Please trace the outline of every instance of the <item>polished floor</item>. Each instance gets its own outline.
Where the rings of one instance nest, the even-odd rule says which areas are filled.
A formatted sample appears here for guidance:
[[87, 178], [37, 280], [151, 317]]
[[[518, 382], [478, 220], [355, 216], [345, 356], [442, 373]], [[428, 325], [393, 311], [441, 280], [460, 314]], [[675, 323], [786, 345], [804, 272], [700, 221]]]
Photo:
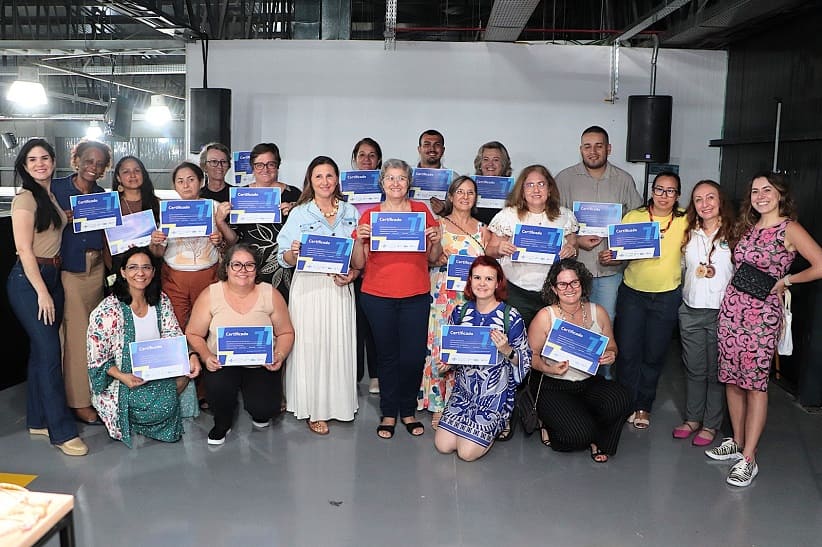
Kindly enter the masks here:
[[249, 417], [243, 412], [223, 447], [206, 447], [211, 418], [207, 414], [187, 423], [183, 441], [170, 445], [139, 438], [132, 450], [108, 438], [104, 428], [83, 426], [82, 435], [92, 449], [89, 457], [69, 458], [50, 446], [46, 438], [30, 438], [25, 429], [23, 385], [0, 391], [0, 472], [38, 474], [30, 489], [75, 494], [78, 545], [83, 547], [170, 546], [376, 546], [685, 546], [822, 546], [822, 414], [808, 414], [778, 387], [772, 386], [768, 422], [758, 458], [760, 474], [749, 488], [739, 489], [724, 484], [729, 464], [710, 461], [687, 441], [672, 440], [670, 431], [680, 418], [683, 380], [677, 356], [673, 351], [662, 379], [650, 430], [640, 432], [626, 425], [619, 452], [608, 464], [594, 464], [586, 453], [558, 454], [519, 433], [512, 441], [495, 445], [487, 456], [472, 464], [435, 452], [429, 427], [422, 438], [413, 438], [401, 428], [389, 442], [376, 437], [378, 401], [361, 383], [360, 412], [354, 423], [331, 423], [331, 435], [322, 438], [288, 415], [265, 430], [253, 430]]

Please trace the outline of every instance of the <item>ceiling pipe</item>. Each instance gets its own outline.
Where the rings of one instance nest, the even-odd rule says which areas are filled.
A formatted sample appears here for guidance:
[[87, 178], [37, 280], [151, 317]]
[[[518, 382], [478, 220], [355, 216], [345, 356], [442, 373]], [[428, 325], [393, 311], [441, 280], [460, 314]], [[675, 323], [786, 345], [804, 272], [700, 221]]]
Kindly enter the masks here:
[[674, 0], [660, 8], [645, 18], [626, 30], [621, 34], [615, 38], [615, 41], [624, 42], [629, 40], [646, 29], [692, 1], [693, 0]]
[[185, 98], [171, 94], [119, 82], [112, 81], [112, 80], [92, 75], [83, 72], [41, 63], [32, 63], [33, 65], [67, 73], [102, 82], [122, 87], [149, 94], [150, 95], [160, 95], [178, 100], [185, 101]]

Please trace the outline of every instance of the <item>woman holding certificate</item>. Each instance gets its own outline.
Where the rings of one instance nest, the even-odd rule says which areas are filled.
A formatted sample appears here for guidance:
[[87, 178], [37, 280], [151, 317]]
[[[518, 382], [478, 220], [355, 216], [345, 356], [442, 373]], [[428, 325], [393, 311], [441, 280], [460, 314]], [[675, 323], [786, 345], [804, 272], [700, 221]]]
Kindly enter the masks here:
[[[499, 177], [510, 177], [512, 173], [511, 163], [509, 154], [506, 148], [501, 142], [495, 141], [490, 141], [480, 146], [474, 161], [475, 173], [477, 175]], [[496, 208], [487, 208], [481, 207], [477, 209], [475, 216], [485, 224], [490, 223], [493, 218], [500, 210]]]
[[61, 366], [60, 325], [63, 316], [64, 296], [60, 271], [60, 244], [66, 217], [50, 190], [55, 166], [55, 152], [53, 147], [44, 139], [31, 139], [21, 147], [14, 164], [15, 179], [21, 181], [22, 187], [11, 203], [11, 220], [14, 243], [18, 258], [8, 275], [7, 290], [10, 306], [28, 336], [30, 347], [27, 368], [27, 426], [31, 435], [49, 436], [50, 443], [67, 455], [80, 456], [87, 454], [88, 448], [78, 435], [77, 425], [67, 405], [64, 381]]
[[160, 289], [160, 280], [155, 270], [154, 259], [146, 247], [133, 247], [121, 255], [122, 264], [112, 288], [113, 294], [104, 299], [92, 312], [89, 321], [87, 349], [89, 368], [88, 372], [92, 391], [92, 402], [112, 438], [123, 442], [131, 448], [135, 433], [166, 442], [178, 441], [183, 433], [182, 418], [179, 396], [189, 384], [189, 379], [199, 375], [201, 365], [194, 352], [188, 355], [190, 373], [184, 376], [146, 381], [134, 374], [130, 343], [161, 339], [184, 335], [174, 315], [170, 300]]
[[531, 374], [528, 388], [535, 396], [538, 414], [542, 423], [542, 442], [556, 451], [569, 451], [589, 449], [593, 462], [604, 463], [615, 454], [625, 420], [632, 410], [629, 392], [617, 383], [570, 366], [569, 361], [557, 361], [542, 356], [545, 344], [556, 320], [564, 321], [609, 338], [599, 361], [600, 366], [614, 364], [617, 352], [609, 316], [603, 307], [589, 301], [592, 285], [592, 275], [582, 263], [572, 259], [563, 259], [552, 266], [544, 284], [542, 296], [546, 306], [539, 311], [528, 330], [528, 338], [534, 357], [531, 367], [542, 374]]
[[517, 386], [522, 382], [531, 365], [531, 356], [524, 324], [517, 310], [504, 302], [506, 295], [506, 280], [502, 269], [494, 258], [479, 255], [470, 267], [464, 293], [467, 302], [453, 309], [449, 317], [449, 324], [490, 328], [491, 339], [497, 350], [497, 364], [488, 366], [454, 365], [456, 381], [435, 434], [435, 447], [442, 453], [456, 453], [461, 460], [474, 461], [487, 453], [499, 433], [505, 428], [513, 409]]
[[[186, 332], [190, 347], [197, 353], [209, 372], [204, 379], [209, 404], [214, 416], [214, 427], [209, 431], [207, 443], [215, 446], [222, 445], [231, 429], [237, 404], [238, 393], [242, 391], [244, 407], [251, 416], [253, 426], [259, 428], [269, 427], [271, 418], [281, 412], [282, 389], [281, 368], [294, 343], [294, 332], [284, 298], [270, 283], [260, 281], [257, 254], [249, 244], [240, 242], [228, 248], [218, 270], [218, 281], [202, 292], [195, 303]], [[271, 361], [248, 364], [249, 359], [229, 363], [227, 356], [221, 361], [217, 356], [220, 345], [231, 341], [226, 337], [226, 329], [239, 328], [241, 334], [251, 341], [258, 340], [256, 333], [267, 331], [272, 336], [273, 346], [267, 343], [264, 348], [253, 344], [245, 353], [253, 361], [263, 355]], [[234, 345], [233, 350], [225, 353], [240, 353]]]
[[484, 225], [473, 216], [476, 212], [477, 188], [473, 179], [467, 176], [460, 176], [450, 184], [439, 220], [442, 231], [442, 242], [443, 252], [435, 265], [440, 267], [431, 270], [431, 293], [432, 301], [429, 314], [427, 352], [418, 402], [418, 410], [427, 409], [433, 413], [431, 424], [433, 429], [437, 429], [449, 393], [454, 383], [454, 371], [439, 372], [441, 327], [447, 323], [454, 309], [465, 301], [462, 290], [448, 289], [448, 272], [449, 256], [454, 255], [461, 257], [476, 257], [484, 254], [488, 233]]
[[716, 182], [704, 179], [695, 185], [686, 212], [688, 225], [683, 248], [685, 266], [682, 304], [679, 308], [679, 325], [682, 348], [682, 360], [686, 374], [686, 404], [683, 423], [672, 430], [673, 439], [688, 439], [693, 435], [692, 445], [706, 446], [711, 444], [724, 418], [724, 389], [718, 379], [717, 314], [727, 286], [733, 274], [732, 260], [734, 216], [730, 202], [726, 200]]
[[[718, 318], [719, 358], [719, 381], [725, 384], [727, 401], [734, 437], [724, 439], [720, 445], [705, 452], [713, 460], [738, 460], [730, 470], [725, 482], [736, 487], [748, 487], [759, 471], [755, 457], [767, 415], [768, 397], [767, 392], [770, 369], [780, 335], [783, 319], [780, 301], [786, 288], [795, 284], [811, 282], [822, 278], [822, 249], [813, 238], [796, 220], [796, 209], [786, 179], [780, 174], [768, 172], [754, 176], [750, 183], [748, 195], [744, 199], [736, 229], [740, 238], [732, 253], [736, 271], [722, 301]], [[810, 265], [797, 273], [787, 274], [797, 255], [801, 255]]]
[[[677, 321], [677, 311], [681, 301], [681, 271], [682, 244], [687, 227], [685, 212], [679, 208], [677, 199], [681, 191], [680, 176], [672, 172], [662, 172], [657, 175], [652, 184], [652, 197], [645, 206], [628, 212], [622, 219], [622, 223], [657, 222], [659, 226], [659, 257], [630, 260], [624, 274], [623, 281], [618, 290], [616, 313], [619, 323], [616, 333], [620, 353], [616, 367], [618, 381], [630, 391], [634, 411], [628, 421], [637, 429], [644, 430], [650, 426], [650, 413], [656, 394], [657, 385], [671, 337]], [[599, 260], [604, 265], [617, 265], [609, 249], [600, 253]]]
[[[300, 335], [296, 338], [285, 380], [287, 408], [298, 419], [306, 419], [309, 429], [318, 435], [329, 434], [328, 420], [352, 421], [358, 408], [356, 382], [356, 318], [354, 294], [350, 284], [359, 274], [358, 270], [348, 268], [350, 256], [346, 256], [339, 265], [341, 274], [298, 269], [293, 276], [289, 311], [295, 330]], [[301, 255], [301, 238], [307, 236], [327, 236], [345, 239], [351, 244], [350, 236], [357, 224], [358, 216], [355, 207], [344, 200], [340, 189], [338, 166], [330, 157], [320, 156], [312, 160], [307, 170], [303, 191], [277, 238], [280, 264], [285, 268], [295, 268]], [[309, 265], [323, 258], [310, 256]]]
[[284, 298], [288, 301], [291, 282], [291, 270], [282, 268], [278, 261], [279, 249], [277, 242], [277, 237], [289, 212], [301, 195], [301, 191], [278, 180], [281, 158], [279, 149], [275, 143], [261, 143], [254, 146], [250, 154], [250, 164], [253, 170], [254, 181], [249, 187], [279, 188], [281, 192], [280, 199], [280, 211], [283, 216], [281, 222], [267, 223], [235, 224], [231, 226], [240, 241], [250, 244], [259, 255], [260, 259], [258, 274], [261, 280], [271, 284], [278, 289]]
[[518, 225], [560, 228], [563, 235], [558, 252], [559, 259], [573, 257], [577, 255], [576, 241], [577, 221], [571, 211], [559, 205], [559, 193], [555, 182], [549, 171], [543, 165], [532, 165], [523, 169], [506, 201], [506, 207], [494, 216], [489, 228], [492, 235], [485, 254], [499, 259], [508, 281], [509, 295], [508, 302], [520, 312], [527, 327], [540, 307], [540, 290], [553, 261], [517, 261], [511, 256], [519, 250], [513, 240]]
[[[363, 213], [355, 233], [356, 237], [351, 263], [355, 269], [365, 269], [361, 301], [370, 323], [376, 344], [380, 385], [380, 406], [382, 417], [377, 432], [380, 437], [386, 439], [393, 437], [398, 414], [409, 435], [419, 436], [424, 433], [424, 426], [414, 418], [425, 357], [427, 320], [430, 309], [430, 291], [429, 264], [436, 263], [442, 252], [440, 228], [425, 204], [409, 199], [411, 167], [403, 160], [391, 159], [384, 162], [380, 174], [380, 184], [385, 194], [385, 201]], [[387, 235], [372, 239], [372, 231], [378, 231]], [[376, 250], [385, 244], [394, 250]], [[374, 218], [378, 225], [371, 225]]]

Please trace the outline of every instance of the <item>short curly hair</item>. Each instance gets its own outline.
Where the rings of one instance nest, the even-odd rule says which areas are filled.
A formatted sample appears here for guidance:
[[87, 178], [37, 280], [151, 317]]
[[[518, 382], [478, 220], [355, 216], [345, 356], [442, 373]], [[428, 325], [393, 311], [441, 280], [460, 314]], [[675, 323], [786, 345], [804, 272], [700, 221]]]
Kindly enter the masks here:
[[568, 270], [574, 271], [581, 283], [582, 295], [581, 297], [583, 301], [588, 301], [591, 293], [593, 276], [584, 264], [572, 258], [565, 258], [553, 264], [546, 278], [541, 291], [541, 295], [543, 302], [547, 305], [552, 305], [558, 303], [559, 299], [552, 289], [556, 284], [558, 275], [563, 271]]

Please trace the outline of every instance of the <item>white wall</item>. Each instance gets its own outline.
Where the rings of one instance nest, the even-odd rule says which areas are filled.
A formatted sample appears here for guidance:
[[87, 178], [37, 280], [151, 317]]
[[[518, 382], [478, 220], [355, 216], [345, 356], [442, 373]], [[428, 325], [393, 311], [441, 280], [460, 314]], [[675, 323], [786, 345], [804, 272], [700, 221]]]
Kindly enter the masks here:
[[[511, 154], [515, 173], [530, 163], [543, 163], [554, 173], [578, 161], [579, 134], [587, 125], [601, 125], [609, 131], [613, 148], [611, 162], [630, 171], [640, 186], [645, 166], [625, 163], [628, 95], [649, 93], [651, 50], [621, 48], [618, 102], [608, 104], [610, 47], [535, 44], [398, 42], [396, 51], [385, 51], [381, 41], [212, 41], [209, 46], [209, 86], [232, 88], [232, 148], [240, 151], [262, 141], [277, 142], [283, 156], [280, 179], [300, 187], [307, 164], [318, 154], [333, 156], [343, 170], [349, 168], [353, 144], [362, 137], [371, 136], [381, 144], [385, 158], [397, 157], [416, 163], [418, 135], [430, 126], [443, 132], [446, 140], [445, 165], [470, 174], [478, 146], [491, 139], [503, 142]], [[719, 150], [707, 147], [709, 139], [721, 137], [722, 130], [727, 54], [718, 51], [660, 50], [658, 58], [657, 93], [674, 95], [671, 162], [680, 165], [686, 193], [699, 178], [719, 178]], [[203, 70], [199, 43], [188, 49], [188, 86], [200, 88]]]

